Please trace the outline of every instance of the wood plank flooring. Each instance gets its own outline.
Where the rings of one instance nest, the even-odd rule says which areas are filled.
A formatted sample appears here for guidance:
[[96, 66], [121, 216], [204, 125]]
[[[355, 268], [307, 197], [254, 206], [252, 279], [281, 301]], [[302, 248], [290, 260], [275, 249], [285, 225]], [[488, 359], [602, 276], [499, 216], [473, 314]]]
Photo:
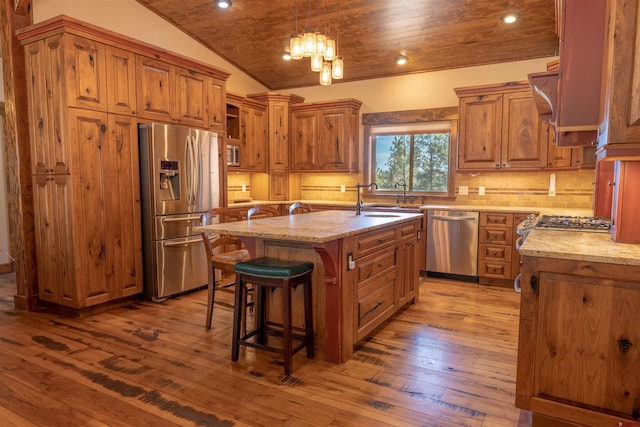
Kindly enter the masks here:
[[199, 291], [158, 304], [146, 301], [79, 318], [47, 312], [29, 313], [13, 310], [14, 275], [0, 273], [0, 424], [4, 426], [411, 426], [531, 426], [531, 413], [514, 408], [519, 298], [512, 290], [473, 284], [431, 279], [422, 282], [420, 303], [408, 307], [359, 345], [352, 360], [339, 366], [324, 361], [322, 352], [313, 360], [307, 360], [303, 350], [294, 357], [293, 375], [285, 377], [277, 355], [243, 348], [238, 362], [230, 362], [231, 309], [215, 306], [212, 330], [205, 330], [206, 291]]

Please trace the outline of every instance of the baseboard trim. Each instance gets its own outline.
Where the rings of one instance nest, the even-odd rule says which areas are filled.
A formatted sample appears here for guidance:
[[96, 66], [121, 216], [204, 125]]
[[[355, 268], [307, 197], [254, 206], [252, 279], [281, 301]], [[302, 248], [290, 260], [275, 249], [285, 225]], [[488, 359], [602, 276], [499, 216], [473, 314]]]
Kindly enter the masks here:
[[0, 274], [7, 273], [11, 273], [13, 270], [13, 263], [8, 263], [6, 264], [0, 264]]

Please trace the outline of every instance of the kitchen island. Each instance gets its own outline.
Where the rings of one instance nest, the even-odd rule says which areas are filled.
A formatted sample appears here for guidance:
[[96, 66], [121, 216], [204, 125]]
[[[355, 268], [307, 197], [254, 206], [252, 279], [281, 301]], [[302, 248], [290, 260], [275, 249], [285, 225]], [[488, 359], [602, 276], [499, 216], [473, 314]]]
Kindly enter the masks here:
[[[343, 363], [352, 357], [354, 344], [366, 336], [406, 304], [418, 300], [419, 264], [417, 242], [421, 237], [422, 214], [410, 213], [385, 213], [367, 212], [357, 215], [352, 211], [327, 210], [303, 214], [215, 224], [197, 227], [196, 230], [237, 236], [244, 242], [252, 257], [266, 256], [284, 259], [310, 261], [314, 263], [313, 284], [314, 328], [317, 334], [316, 345], [325, 355], [326, 360], [336, 363]], [[302, 322], [301, 312], [294, 311], [294, 324]], [[294, 306], [302, 306], [296, 299], [302, 295], [294, 295]], [[276, 312], [268, 314], [277, 321]]]
[[609, 233], [534, 229], [528, 235], [520, 251], [523, 259], [521, 304], [516, 392], [516, 406], [533, 412], [533, 426], [564, 425], [604, 426], [609, 425], [638, 425], [640, 418], [640, 312], [640, 245], [615, 243]]

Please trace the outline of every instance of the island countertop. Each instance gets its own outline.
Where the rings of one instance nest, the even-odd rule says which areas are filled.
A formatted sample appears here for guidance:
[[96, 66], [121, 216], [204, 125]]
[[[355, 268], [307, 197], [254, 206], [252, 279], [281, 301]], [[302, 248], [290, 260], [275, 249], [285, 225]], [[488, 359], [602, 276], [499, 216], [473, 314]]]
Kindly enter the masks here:
[[364, 212], [360, 215], [356, 215], [354, 211], [326, 210], [301, 214], [255, 219], [244, 221], [221, 223], [195, 227], [195, 231], [206, 231], [216, 233], [259, 238], [317, 243], [323, 243], [339, 239], [384, 226], [396, 224], [422, 217], [422, 214], [398, 212], [388, 213]]
[[593, 232], [557, 230], [548, 230], [534, 229], [528, 235], [520, 250], [520, 255], [580, 261], [597, 262], [625, 265], [633, 265], [640, 266], [640, 245], [614, 242], [610, 234]]

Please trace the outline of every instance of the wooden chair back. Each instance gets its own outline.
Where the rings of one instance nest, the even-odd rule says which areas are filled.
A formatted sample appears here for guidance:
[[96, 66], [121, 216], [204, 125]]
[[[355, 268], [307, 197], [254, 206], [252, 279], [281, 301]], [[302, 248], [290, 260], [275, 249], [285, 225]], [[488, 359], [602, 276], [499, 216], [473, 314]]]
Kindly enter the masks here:
[[288, 209], [289, 211], [289, 215], [293, 215], [295, 214], [312, 212], [312, 209], [310, 205], [300, 202], [295, 202], [290, 205]]
[[247, 216], [248, 220], [259, 218], [268, 217], [274, 217], [279, 215], [276, 209], [268, 206], [257, 205], [248, 210]]

